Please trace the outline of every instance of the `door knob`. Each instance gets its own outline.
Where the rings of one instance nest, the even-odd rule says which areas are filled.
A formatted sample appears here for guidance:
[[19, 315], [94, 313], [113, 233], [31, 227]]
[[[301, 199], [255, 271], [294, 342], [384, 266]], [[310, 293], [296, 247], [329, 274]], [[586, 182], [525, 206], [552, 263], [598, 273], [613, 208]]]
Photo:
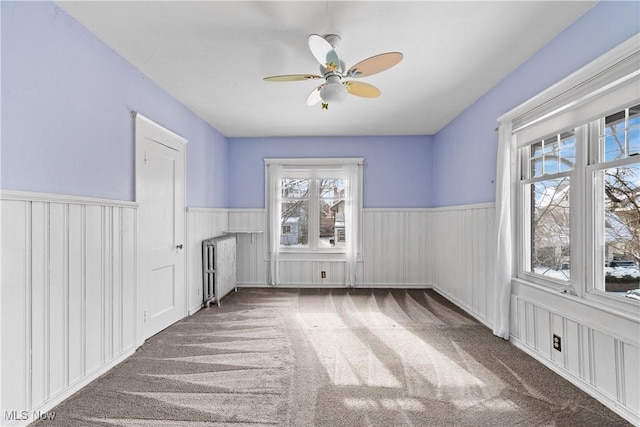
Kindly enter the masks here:
[[181, 249], [184, 247], [182, 246], [184, 245], [180, 244], [176, 246], [176, 249]]

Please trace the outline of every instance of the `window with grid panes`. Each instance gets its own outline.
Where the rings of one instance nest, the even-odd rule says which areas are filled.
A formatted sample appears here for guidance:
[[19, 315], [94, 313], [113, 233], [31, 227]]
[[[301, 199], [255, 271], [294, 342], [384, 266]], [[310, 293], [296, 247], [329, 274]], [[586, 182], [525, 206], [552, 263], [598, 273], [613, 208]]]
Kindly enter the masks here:
[[[545, 284], [571, 284], [586, 292], [594, 292], [614, 297], [635, 299], [640, 285], [640, 272], [638, 266], [640, 262], [640, 105], [634, 104], [578, 126], [521, 145], [519, 150], [520, 176], [518, 188], [520, 204], [520, 270], [523, 277]], [[578, 268], [582, 282], [572, 281], [572, 272]], [[571, 255], [576, 251], [581, 253], [577, 260]]]

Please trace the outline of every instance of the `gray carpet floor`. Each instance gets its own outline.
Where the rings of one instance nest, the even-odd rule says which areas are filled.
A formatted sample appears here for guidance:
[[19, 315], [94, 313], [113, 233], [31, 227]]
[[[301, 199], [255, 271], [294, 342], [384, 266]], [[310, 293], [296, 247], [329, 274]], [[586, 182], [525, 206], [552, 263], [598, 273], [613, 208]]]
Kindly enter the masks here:
[[62, 426], [197, 426], [456, 426], [623, 426], [629, 423], [509, 343], [493, 336], [489, 330], [433, 291], [418, 290], [324, 289], [303, 290], [243, 288], [222, 300], [222, 306], [204, 309], [152, 337], [131, 357], [53, 409], [56, 420], [34, 424]]

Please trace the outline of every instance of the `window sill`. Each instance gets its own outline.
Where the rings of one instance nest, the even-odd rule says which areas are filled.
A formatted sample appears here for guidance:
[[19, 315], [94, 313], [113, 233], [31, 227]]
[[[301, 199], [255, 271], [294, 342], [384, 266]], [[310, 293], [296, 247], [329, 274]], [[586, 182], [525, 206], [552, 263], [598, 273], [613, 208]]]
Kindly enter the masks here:
[[513, 278], [512, 283], [520, 286], [524, 286], [536, 289], [559, 297], [560, 298], [565, 298], [585, 306], [616, 316], [621, 317], [639, 324], [640, 318], [638, 317], [639, 311], [640, 301], [631, 299], [606, 295], [602, 292], [596, 291], [590, 291], [583, 296], [575, 295], [565, 291], [571, 286], [560, 286], [543, 284], [523, 278]]
[[279, 253], [279, 261], [341, 261], [346, 261], [346, 255], [344, 252], [318, 251], [293, 251], [289, 250], [289, 251], [284, 250]]
[[637, 320], [640, 313], [640, 300], [629, 298], [623, 296], [615, 295], [599, 290], [592, 289], [587, 291], [584, 298], [597, 306], [606, 306], [612, 308], [617, 314], [621, 311], [633, 315]]

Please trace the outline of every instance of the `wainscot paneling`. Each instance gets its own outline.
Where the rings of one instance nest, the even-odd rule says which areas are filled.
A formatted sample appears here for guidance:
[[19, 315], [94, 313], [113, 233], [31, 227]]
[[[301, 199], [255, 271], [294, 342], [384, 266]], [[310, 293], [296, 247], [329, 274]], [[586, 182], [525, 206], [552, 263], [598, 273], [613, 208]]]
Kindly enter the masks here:
[[25, 424], [31, 422], [35, 414], [49, 409], [132, 353], [136, 347], [136, 203], [11, 191], [2, 191], [0, 201], [2, 241], [1, 252], [2, 268], [0, 294], [0, 328], [2, 336], [0, 351], [0, 376], [2, 380], [0, 395], [0, 410], [2, 425]]
[[[47, 410], [128, 355], [136, 348], [136, 204], [6, 191], [2, 193], [2, 257], [0, 373], [3, 379], [0, 391], [0, 412]], [[363, 209], [362, 246], [359, 263], [358, 287], [431, 287], [490, 327], [493, 321], [495, 241], [493, 203], [432, 209]], [[583, 299], [514, 280], [511, 309], [511, 342], [633, 423], [640, 423], [640, 377], [637, 372], [640, 361], [640, 322], [637, 315], [627, 315], [586, 303]], [[188, 208], [186, 246], [189, 313], [199, 310], [202, 301], [201, 240], [229, 232], [237, 232], [237, 278], [239, 286], [268, 286], [268, 264], [265, 209], [212, 209]], [[316, 260], [296, 261], [284, 259], [280, 265], [281, 286], [344, 287], [344, 261]], [[562, 337], [562, 352], [555, 351], [551, 345], [553, 333]], [[327, 271], [327, 279], [321, 279], [320, 271]]]
[[432, 271], [429, 261], [431, 255], [429, 242], [431, 237], [428, 229], [429, 209], [363, 209], [361, 258], [363, 270], [360, 278], [361, 286], [416, 287], [430, 287], [432, 282]]
[[[640, 328], [638, 316], [622, 313], [586, 302], [576, 297], [516, 280], [513, 285], [511, 304], [511, 341], [516, 345], [634, 424], [640, 423], [640, 376], [637, 371], [640, 364]], [[554, 349], [552, 345], [553, 335], [561, 337], [561, 351]]]
[[[579, 298], [515, 280], [513, 286], [510, 318], [511, 342], [634, 424], [640, 424], [640, 376], [638, 372], [640, 357], [640, 316], [622, 313], [593, 304]], [[493, 204], [473, 205], [431, 209], [427, 226], [430, 238], [429, 249], [431, 257], [425, 261], [431, 270], [434, 289], [490, 327], [493, 322], [494, 279], [493, 267], [495, 260], [494, 220], [495, 210]], [[562, 352], [552, 349], [553, 334], [560, 336], [562, 341]]]
[[434, 288], [439, 292], [487, 325], [493, 325], [493, 266], [495, 258], [494, 229], [495, 208], [493, 204], [479, 204], [475, 205], [430, 209], [427, 227], [431, 238], [428, 243], [430, 255], [426, 263], [432, 270]]
[[[427, 209], [364, 209], [362, 228], [362, 247], [358, 269], [358, 286], [369, 287], [429, 287], [431, 283], [431, 271], [425, 260], [430, 258], [428, 229], [427, 224], [429, 214]], [[238, 233], [237, 274], [239, 286], [266, 286], [268, 282], [269, 266], [266, 241], [265, 214], [264, 209], [238, 209], [229, 211], [229, 229], [243, 231], [259, 231], [253, 234]], [[345, 282], [345, 261], [317, 260], [298, 260], [282, 259], [280, 263], [280, 285], [286, 286], [341, 287]], [[321, 278], [321, 271], [326, 271], [326, 278]]]
[[224, 231], [229, 230], [228, 219], [229, 215], [227, 209], [197, 208], [186, 208], [186, 246], [187, 266], [186, 270], [187, 290], [187, 301], [189, 309], [189, 314], [193, 314], [201, 308], [203, 299], [202, 278], [202, 241], [209, 238], [224, 235]]
[[[266, 286], [268, 282], [268, 264], [266, 252], [267, 244], [265, 239], [266, 215], [264, 209], [236, 209], [234, 210], [229, 210], [229, 230], [234, 231], [243, 232], [237, 234], [237, 252], [236, 256], [237, 268], [237, 281], [239, 286]], [[255, 233], [245, 233], [249, 231]]]

